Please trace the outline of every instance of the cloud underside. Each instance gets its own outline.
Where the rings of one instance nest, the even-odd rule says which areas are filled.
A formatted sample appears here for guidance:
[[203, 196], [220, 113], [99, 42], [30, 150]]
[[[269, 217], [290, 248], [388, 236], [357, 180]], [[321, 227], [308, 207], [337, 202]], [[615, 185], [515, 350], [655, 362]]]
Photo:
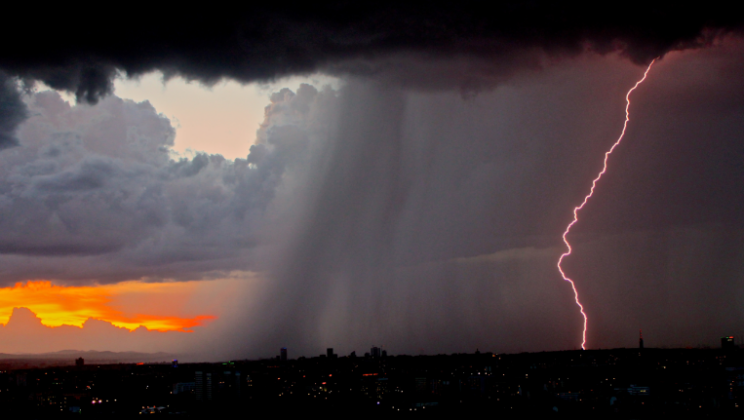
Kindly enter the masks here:
[[311, 4], [240, 6], [226, 14], [222, 9], [140, 13], [139, 9], [123, 10], [95, 21], [101, 24], [70, 24], [79, 20], [77, 13], [63, 7], [33, 19], [33, 43], [10, 26], [0, 29], [0, 36], [7, 40], [0, 62], [0, 149], [16, 144], [15, 131], [26, 115], [24, 106], [17, 101], [18, 89], [6, 82], [7, 77], [21, 79], [27, 89], [38, 80], [55, 89], [75, 94], [78, 101], [93, 104], [113, 92], [113, 80], [121, 75], [132, 78], [160, 70], [166, 78], [178, 76], [210, 85], [227, 78], [241, 82], [269, 81], [286, 76], [319, 72], [336, 75], [363, 77], [395, 85], [421, 89], [458, 89], [466, 95], [496, 86], [518, 74], [542, 68], [548, 62], [589, 52], [604, 54], [617, 51], [635, 63], [646, 63], [671, 51], [705, 46], [726, 35], [741, 36], [743, 20], [736, 11], [722, 7], [703, 9], [627, 2], [607, 13], [603, 8], [545, 2], [487, 4], [478, 2], [461, 2], [436, 6], [415, 2], [351, 3], [317, 2]]
[[220, 8], [143, 13], [135, 8], [120, 10], [87, 24], [78, 23], [78, 15], [65, 7], [34, 18], [32, 33], [39, 43], [30, 43], [9, 26], [0, 30], [7, 42], [0, 60], [0, 69], [28, 80], [40, 80], [52, 87], [75, 93], [80, 101], [95, 102], [112, 91], [112, 80], [119, 71], [131, 77], [158, 70], [169, 76], [179, 76], [209, 84], [225, 78], [246, 82], [274, 79], [283, 76], [323, 71], [334, 73], [389, 77], [394, 80], [414, 82], [431, 70], [423, 66], [411, 77], [404, 76], [412, 68], [403, 60], [385, 61], [393, 57], [418, 57], [418, 61], [469, 57], [494, 63], [468, 66], [478, 74], [460, 74], [455, 81], [429, 80], [431, 84], [453, 84], [484, 83], [536, 63], [535, 51], [556, 57], [575, 55], [588, 50], [603, 53], [618, 51], [637, 63], [645, 63], [672, 50], [702, 46], [721, 34], [741, 32], [741, 15], [724, 7], [685, 8], [642, 2], [619, 3], [609, 14], [605, 7], [547, 2], [510, 2], [504, 3], [460, 2], [434, 5], [416, 2], [314, 2], [274, 5], [245, 5], [226, 11]]
[[318, 72], [340, 76], [354, 76], [417, 89], [456, 89], [467, 95], [497, 86], [517, 75], [539, 69], [548, 63], [589, 52], [601, 54], [617, 52], [636, 63], [646, 63], [669, 52], [709, 45], [724, 36], [741, 36], [744, 19], [737, 11], [726, 8], [681, 8], [673, 5], [624, 2], [607, 13], [605, 8], [544, 2], [502, 2], [497, 6], [480, 2], [458, 2], [434, 6], [417, 2], [333, 2], [237, 6], [226, 12], [220, 8], [148, 11], [131, 8], [83, 24], [74, 10], [53, 7], [41, 16], [35, 16], [27, 32], [20, 34], [11, 24], [0, 29], [0, 36], [7, 41], [0, 62], [0, 149], [18, 144], [15, 131], [26, 116], [25, 107], [17, 99], [19, 90], [5, 81], [9, 78], [22, 80], [25, 89], [40, 81], [53, 88], [73, 93], [79, 102], [94, 104], [113, 92], [113, 79], [121, 76], [133, 78], [159, 70], [166, 78], [179, 77], [211, 85], [225, 78], [245, 83]]

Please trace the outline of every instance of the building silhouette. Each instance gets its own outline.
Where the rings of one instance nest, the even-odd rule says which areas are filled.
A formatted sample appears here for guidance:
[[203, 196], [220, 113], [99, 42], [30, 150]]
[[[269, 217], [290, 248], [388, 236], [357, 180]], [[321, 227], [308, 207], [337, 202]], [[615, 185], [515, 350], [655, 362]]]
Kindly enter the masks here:
[[723, 336], [725, 337], [721, 337], [721, 348], [724, 350], [731, 350], [735, 349], [735, 345], [734, 338], [733, 336]]
[[209, 372], [199, 371], [195, 371], [195, 394], [197, 401], [212, 401], [212, 374]]
[[639, 349], [644, 349], [644, 342], [642, 334], [642, 330], [639, 330], [639, 335], [640, 333], [639, 340]]
[[195, 392], [195, 386], [196, 386], [195, 382], [180, 382], [173, 385], [173, 395], [186, 394], [190, 394]]
[[287, 360], [287, 349], [288, 348], [284, 347], [280, 349], [280, 359], [282, 362], [286, 362]]

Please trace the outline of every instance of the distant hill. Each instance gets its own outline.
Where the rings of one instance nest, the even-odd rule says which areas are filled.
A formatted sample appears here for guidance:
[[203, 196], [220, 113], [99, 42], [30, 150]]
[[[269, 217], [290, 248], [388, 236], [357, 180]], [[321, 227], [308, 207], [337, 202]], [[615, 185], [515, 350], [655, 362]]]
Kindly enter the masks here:
[[16, 354], [0, 353], [0, 361], [14, 361], [25, 360], [58, 362], [68, 360], [73, 364], [75, 359], [79, 357], [83, 357], [86, 363], [123, 363], [152, 362], [169, 361], [177, 357], [172, 354], [162, 352], [152, 353], [129, 352], [95, 351], [62, 350], [54, 352], [30, 354]]

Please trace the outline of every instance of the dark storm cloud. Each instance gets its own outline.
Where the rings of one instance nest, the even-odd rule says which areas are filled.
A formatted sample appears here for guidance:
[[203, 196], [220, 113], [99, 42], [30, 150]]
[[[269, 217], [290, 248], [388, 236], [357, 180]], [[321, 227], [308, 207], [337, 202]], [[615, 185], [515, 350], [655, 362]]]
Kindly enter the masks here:
[[[121, 70], [131, 77], [157, 70], [210, 84], [224, 78], [247, 82], [316, 71], [378, 75], [400, 82], [416, 84], [449, 84], [468, 89], [495, 82], [517, 69], [536, 65], [535, 50], [553, 56], [574, 55], [589, 49], [601, 53], [620, 51], [636, 63], [644, 63], [671, 50], [699, 46], [721, 33], [738, 32], [744, 20], [735, 9], [721, 6], [683, 8], [673, 3], [633, 2], [588, 6], [584, 3], [570, 4], [544, 1], [495, 3], [481, 2], [338, 2], [332, 1], [242, 5], [229, 8], [170, 8], [160, 13], [129, 6], [81, 24], [78, 11], [63, 6], [50, 8], [32, 18], [25, 36], [20, 37], [14, 25], [5, 25], [0, 34], [6, 41], [0, 60], [0, 68], [11, 75], [44, 82], [53, 88], [74, 92], [80, 101], [93, 103], [112, 91], [112, 78]], [[452, 67], [447, 61], [436, 71], [420, 62], [469, 57], [476, 60]]]
[[21, 98], [21, 94], [18, 84], [0, 70], [0, 150], [17, 145], [17, 140], [15, 133], [18, 127], [27, 118], [27, 109]]

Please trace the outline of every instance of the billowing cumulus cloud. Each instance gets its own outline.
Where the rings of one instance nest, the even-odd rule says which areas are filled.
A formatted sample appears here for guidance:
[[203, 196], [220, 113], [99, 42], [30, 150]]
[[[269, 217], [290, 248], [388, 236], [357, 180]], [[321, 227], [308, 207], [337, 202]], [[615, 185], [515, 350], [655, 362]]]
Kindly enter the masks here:
[[[95, 106], [82, 105], [72, 106], [51, 90], [28, 97], [30, 117], [17, 132], [22, 144], [0, 154], [0, 247], [4, 284], [24, 279], [45, 278], [109, 281], [146, 277], [202, 277], [213, 271], [223, 273], [249, 265], [244, 252], [257, 246], [268, 208], [285, 174], [304, 160], [310, 139], [305, 123], [311, 104], [324, 94], [309, 86], [303, 86], [296, 94], [287, 90], [274, 94], [256, 142], [246, 159], [227, 160], [218, 155], [198, 154], [192, 158], [172, 157], [170, 150], [176, 132], [169, 121], [146, 102], [140, 103], [109, 97]], [[29, 264], [36, 257], [40, 263]]]

